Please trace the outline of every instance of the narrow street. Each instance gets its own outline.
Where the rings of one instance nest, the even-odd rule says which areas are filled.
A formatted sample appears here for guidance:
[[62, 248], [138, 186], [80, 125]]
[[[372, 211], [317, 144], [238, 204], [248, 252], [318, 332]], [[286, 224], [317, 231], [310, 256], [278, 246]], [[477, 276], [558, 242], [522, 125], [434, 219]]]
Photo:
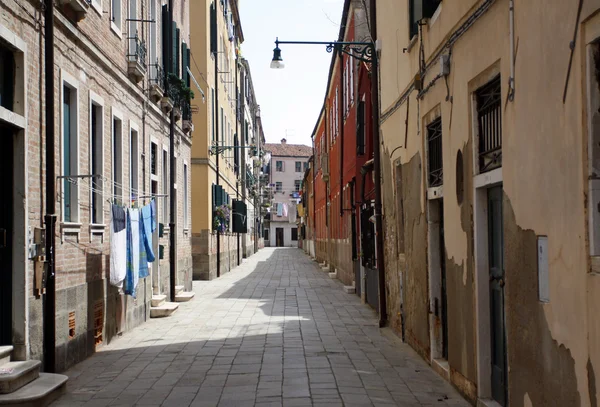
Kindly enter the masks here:
[[356, 296], [344, 293], [340, 282], [332, 279], [299, 249], [279, 249], [265, 248], [223, 277], [209, 282], [194, 282], [195, 299], [182, 305], [171, 318], [153, 319], [115, 340], [93, 356], [66, 372], [69, 377], [67, 393], [52, 406], [215, 406], [372, 406], [387, 405], [410, 406], [469, 406], [456, 391], [440, 377], [407, 345], [403, 344], [389, 332], [379, 330], [375, 313]]

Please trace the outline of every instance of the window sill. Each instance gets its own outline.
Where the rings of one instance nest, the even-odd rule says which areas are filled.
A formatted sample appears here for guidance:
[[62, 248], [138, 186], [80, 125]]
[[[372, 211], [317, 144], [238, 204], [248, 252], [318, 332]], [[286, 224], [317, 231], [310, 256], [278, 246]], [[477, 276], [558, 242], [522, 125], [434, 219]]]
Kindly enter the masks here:
[[407, 45], [406, 52], [408, 53], [412, 52], [411, 51], [417, 43], [418, 35], [413, 35], [409, 42], [408, 47]]
[[100, 238], [100, 242], [103, 243], [104, 241], [104, 237], [107, 225], [103, 224], [91, 224], [89, 225], [90, 235], [90, 241], [94, 241], [94, 236], [96, 236]]
[[97, 0], [93, 0], [91, 4], [92, 8], [97, 12], [100, 17], [104, 16], [103, 15], [102, 11], [102, 7]]
[[61, 243], [64, 243], [64, 236], [67, 235], [76, 235], [77, 237], [77, 242], [79, 243], [82, 225], [81, 223], [71, 222], [61, 222], [60, 225], [61, 239]]
[[115, 23], [111, 21], [110, 25], [111, 29], [116, 36], [120, 38], [118, 39], [122, 39], [122, 32]]

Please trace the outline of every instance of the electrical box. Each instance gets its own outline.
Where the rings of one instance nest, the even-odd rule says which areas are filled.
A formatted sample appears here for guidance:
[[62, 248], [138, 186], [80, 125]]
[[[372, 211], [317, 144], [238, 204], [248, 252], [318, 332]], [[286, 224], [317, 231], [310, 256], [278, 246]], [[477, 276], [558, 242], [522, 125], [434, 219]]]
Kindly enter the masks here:
[[450, 73], [450, 59], [449, 55], [441, 55], [440, 58], [440, 74], [443, 76], [448, 76]]
[[442, 0], [415, 0], [413, 3], [413, 21], [418, 22], [422, 20], [431, 18], [435, 13], [438, 7]]

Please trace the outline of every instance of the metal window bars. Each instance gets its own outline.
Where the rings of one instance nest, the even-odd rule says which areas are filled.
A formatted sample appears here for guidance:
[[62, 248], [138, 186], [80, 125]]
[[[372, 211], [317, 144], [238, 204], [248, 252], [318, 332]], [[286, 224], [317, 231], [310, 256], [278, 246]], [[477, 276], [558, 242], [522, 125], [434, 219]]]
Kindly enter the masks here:
[[478, 145], [479, 165], [479, 171], [482, 173], [498, 168], [502, 166], [502, 138], [501, 93], [501, 79], [499, 74], [498, 76], [476, 91], [476, 95], [479, 141]]
[[165, 74], [164, 70], [162, 66], [157, 59], [155, 64], [150, 65], [155, 68], [153, 69], [155, 70], [151, 70], [150, 84], [156, 84], [160, 89], [164, 90], [165, 88]]
[[442, 138], [442, 122], [440, 117], [435, 120], [427, 126], [428, 165], [428, 181], [429, 187], [436, 187], [443, 184], [443, 161]]

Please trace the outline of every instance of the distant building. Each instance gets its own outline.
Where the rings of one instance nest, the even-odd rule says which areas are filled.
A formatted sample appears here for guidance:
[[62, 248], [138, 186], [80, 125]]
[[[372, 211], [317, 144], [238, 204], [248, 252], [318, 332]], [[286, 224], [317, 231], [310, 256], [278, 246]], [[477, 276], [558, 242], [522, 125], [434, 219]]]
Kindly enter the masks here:
[[299, 203], [302, 189], [302, 183], [309, 159], [312, 155], [312, 148], [308, 146], [288, 144], [285, 138], [278, 144], [265, 144], [265, 150], [271, 154], [271, 159], [267, 169], [269, 176], [269, 187], [271, 192], [270, 213], [270, 225], [264, 231], [265, 246], [278, 247], [298, 247], [299, 233], [298, 225], [299, 219], [297, 212], [297, 204]]

